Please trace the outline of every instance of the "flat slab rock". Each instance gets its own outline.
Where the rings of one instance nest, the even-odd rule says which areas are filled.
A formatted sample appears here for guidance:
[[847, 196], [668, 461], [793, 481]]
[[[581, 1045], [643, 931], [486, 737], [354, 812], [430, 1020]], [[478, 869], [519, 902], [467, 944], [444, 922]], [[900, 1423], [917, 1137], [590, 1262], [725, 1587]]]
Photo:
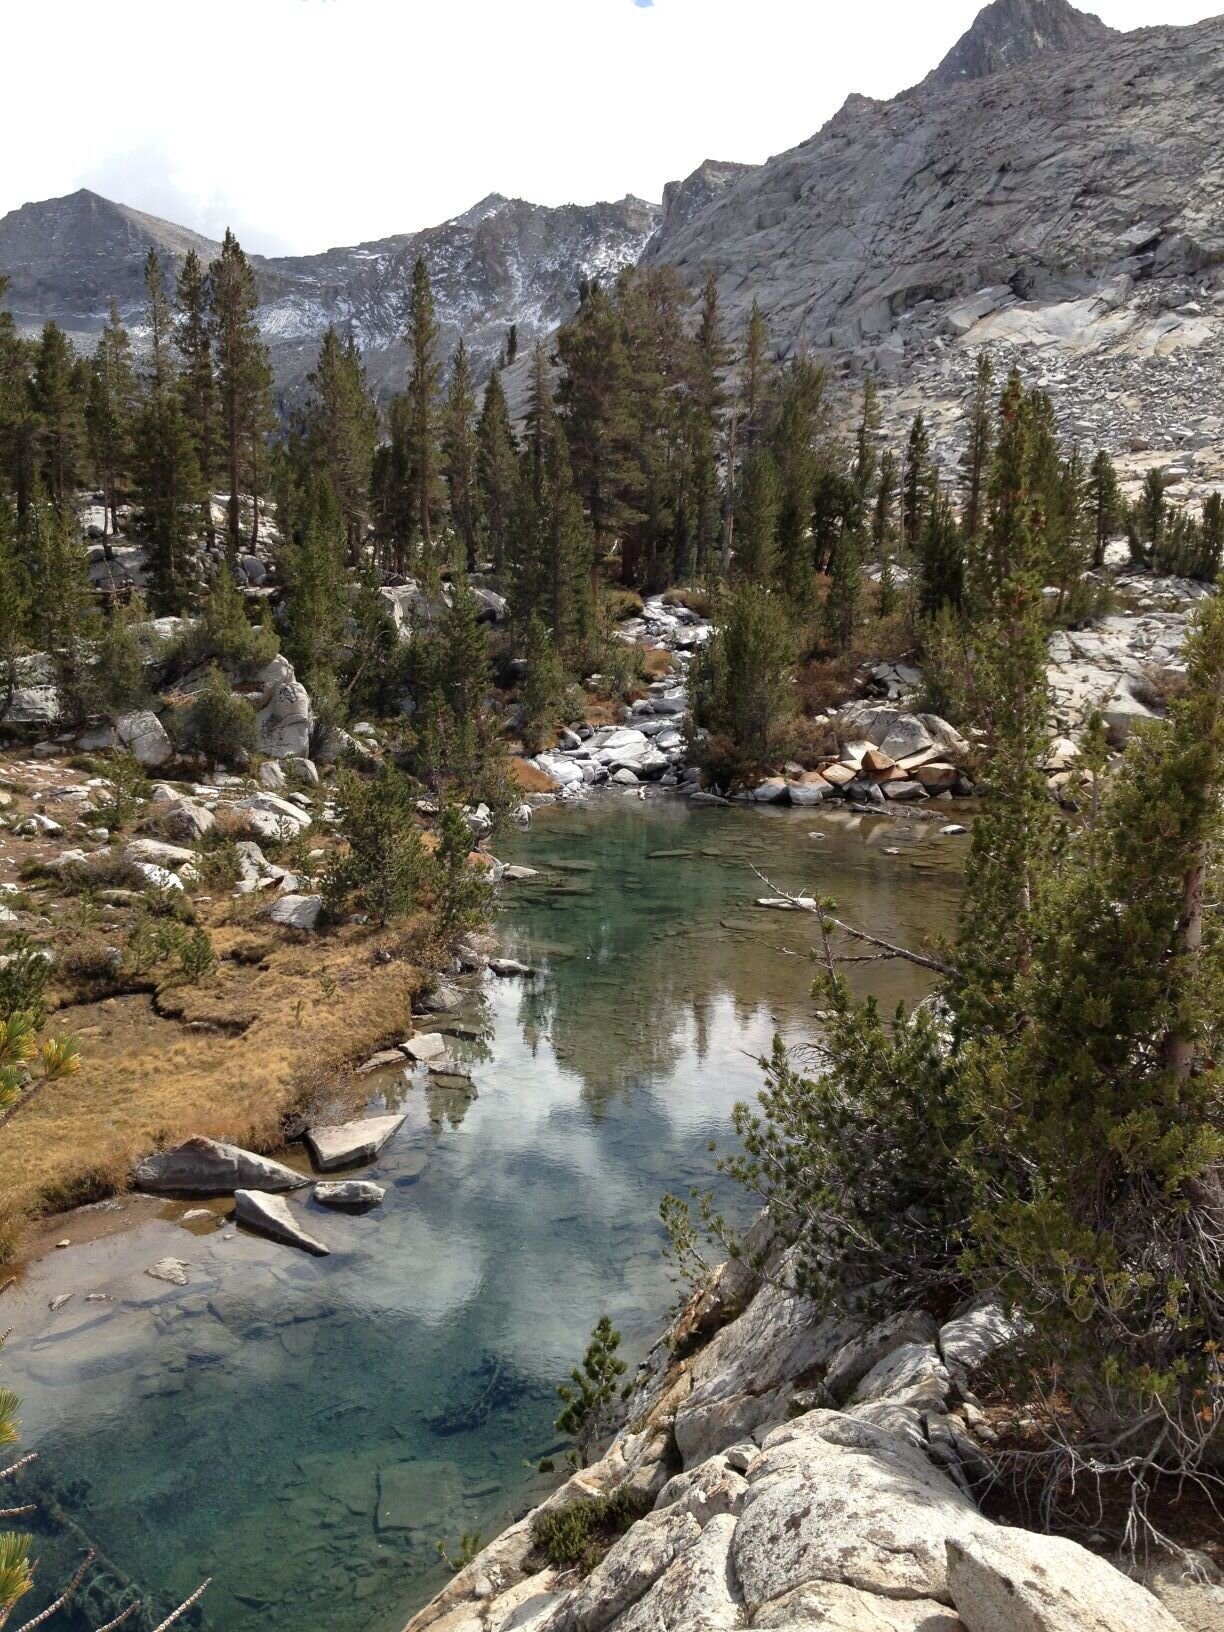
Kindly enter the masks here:
[[306, 1140], [316, 1167], [325, 1172], [342, 1167], [372, 1161], [400, 1127], [405, 1119], [403, 1113], [369, 1118], [359, 1118], [342, 1124], [309, 1128]]
[[297, 1222], [283, 1197], [271, 1195], [260, 1192], [241, 1189], [235, 1192], [235, 1215], [239, 1223], [270, 1238], [320, 1256], [329, 1255], [330, 1249]]
[[287, 1191], [305, 1186], [310, 1181], [307, 1177], [280, 1163], [231, 1144], [203, 1137], [195, 1137], [172, 1149], [147, 1156], [136, 1167], [133, 1177], [138, 1188], [160, 1194], [185, 1195], [213, 1195], [233, 1193], [240, 1189], [274, 1192]]
[[531, 977], [535, 971], [529, 966], [515, 959], [499, 957], [491, 957], [488, 961], [488, 967], [492, 973], [502, 978], [521, 977]]
[[439, 1058], [446, 1052], [446, 1041], [440, 1032], [422, 1032], [408, 1039], [399, 1045], [398, 1051], [401, 1055], [416, 1063], [421, 1063]]

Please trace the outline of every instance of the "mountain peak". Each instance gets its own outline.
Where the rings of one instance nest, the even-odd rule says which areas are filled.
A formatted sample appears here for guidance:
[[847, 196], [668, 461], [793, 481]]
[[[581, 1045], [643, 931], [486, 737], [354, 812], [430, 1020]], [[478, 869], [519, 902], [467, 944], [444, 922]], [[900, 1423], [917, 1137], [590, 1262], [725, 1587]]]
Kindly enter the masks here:
[[1020, 65], [1045, 52], [1066, 55], [1115, 38], [1117, 34], [1094, 14], [1080, 12], [1066, 0], [993, 0], [977, 16], [969, 29], [923, 83], [928, 86], [943, 87], [985, 78]]

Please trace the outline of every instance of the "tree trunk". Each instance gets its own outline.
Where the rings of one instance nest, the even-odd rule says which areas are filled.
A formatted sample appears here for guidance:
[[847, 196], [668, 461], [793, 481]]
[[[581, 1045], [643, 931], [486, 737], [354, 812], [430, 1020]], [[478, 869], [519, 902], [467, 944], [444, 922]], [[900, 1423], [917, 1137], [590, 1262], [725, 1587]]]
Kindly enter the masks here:
[[737, 418], [734, 408], [729, 419], [726, 482], [724, 506], [723, 532], [720, 563], [721, 573], [725, 578], [729, 572], [732, 552], [734, 521], [734, 486], [737, 431]]

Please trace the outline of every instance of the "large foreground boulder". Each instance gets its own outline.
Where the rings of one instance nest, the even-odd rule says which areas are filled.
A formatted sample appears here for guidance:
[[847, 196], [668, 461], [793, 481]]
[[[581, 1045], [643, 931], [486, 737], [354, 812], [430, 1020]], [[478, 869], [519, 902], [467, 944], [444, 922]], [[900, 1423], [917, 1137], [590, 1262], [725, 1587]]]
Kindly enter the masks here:
[[320, 1256], [329, 1254], [330, 1249], [297, 1222], [283, 1198], [240, 1188], [235, 1194], [235, 1215], [239, 1223], [271, 1238]]
[[1073, 1541], [1017, 1529], [991, 1526], [972, 1537], [949, 1538], [947, 1545], [948, 1592], [968, 1632], [1182, 1632], [1179, 1623], [1147, 1589]]
[[232, 1144], [203, 1137], [194, 1137], [172, 1149], [147, 1155], [135, 1168], [134, 1180], [138, 1188], [160, 1194], [187, 1195], [212, 1195], [233, 1193], [240, 1189], [267, 1191], [286, 1191], [302, 1187], [310, 1182], [307, 1177], [280, 1163]]

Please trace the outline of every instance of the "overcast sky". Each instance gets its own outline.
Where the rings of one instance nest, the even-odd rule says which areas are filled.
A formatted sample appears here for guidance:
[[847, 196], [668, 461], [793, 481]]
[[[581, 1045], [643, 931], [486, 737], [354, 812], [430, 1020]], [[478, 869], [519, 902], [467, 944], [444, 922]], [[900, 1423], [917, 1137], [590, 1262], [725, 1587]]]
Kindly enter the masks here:
[[[495, 191], [549, 204], [636, 195], [658, 200], [666, 181], [686, 174], [707, 157], [757, 162], [810, 136], [853, 90], [885, 98], [923, 77], [969, 25], [982, 0], [486, 0], [43, 0], [17, 5], [0, 6], [0, 39], [9, 67], [0, 112], [0, 214], [22, 203], [88, 188], [216, 237], [230, 223], [248, 248], [266, 253], [308, 252], [435, 224]], [[1113, 27], [1196, 21], [1217, 11], [1221, 0], [1097, 0], [1097, 11]]]

